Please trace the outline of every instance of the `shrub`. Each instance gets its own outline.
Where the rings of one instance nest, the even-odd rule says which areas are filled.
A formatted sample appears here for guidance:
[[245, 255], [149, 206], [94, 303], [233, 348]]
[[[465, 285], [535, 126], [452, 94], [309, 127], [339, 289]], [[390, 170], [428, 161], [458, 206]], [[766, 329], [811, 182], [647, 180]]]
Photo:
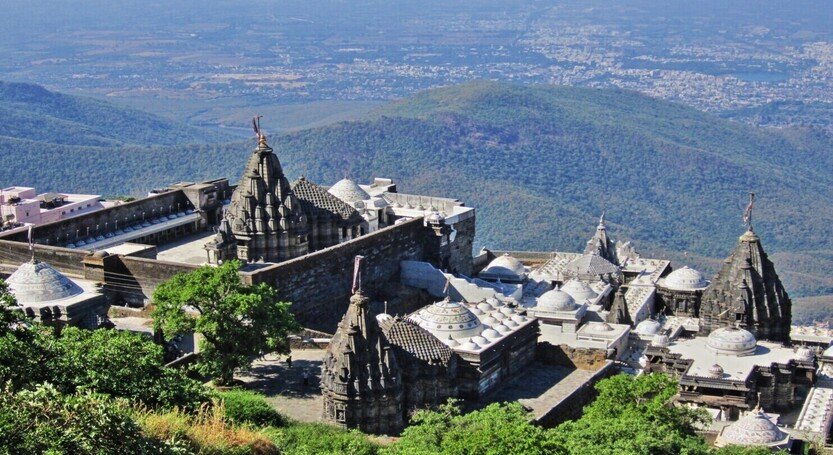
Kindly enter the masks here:
[[282, 427], [287, 424], [286, 418], [277, 411], [273, 406], [268, 403], [263, 395], [254, 392], [238, 389], [221, 392], [219, 395], [219, 399], [225, 410], [225, 417], [229, 422], [239, 424], [251, 424], [257, 426], [267, 426]]
[[323, 424], [296, 423], [280, 429], [270, 428], [264, 431], [280, 449], [282, 454], [289, 455], [373, 455], [378, 453], [378, 445], [370, 441], [367, 436], [356, 430], [344, 430], [331, 426]]
[[52, 386], [46, 385], [31, 391], [27, 390], [15, 393], [7, 389], [0, 392], [0, 453], [13, 454], [63, 453], [83, 455], [88, 454], [166, 453], [167, 449], [163, 444], [144, 437], [140, 427], [133, 418], [128, 402], [90, 393], [64, 395]]

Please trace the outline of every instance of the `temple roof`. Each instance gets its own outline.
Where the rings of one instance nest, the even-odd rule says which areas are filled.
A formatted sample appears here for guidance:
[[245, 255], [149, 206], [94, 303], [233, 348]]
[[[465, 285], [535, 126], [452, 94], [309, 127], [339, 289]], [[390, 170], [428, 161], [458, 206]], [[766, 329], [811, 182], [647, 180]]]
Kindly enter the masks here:
[[330, 194], [347, 203], [352, 205], [356, 202], [371, 199], [370, 195], [365, 191], [354, 181], [348, 178], [344, 178], [333, 185], [328, 191]]
[[438, 339], [427, 331], [411, 321], [398, 318], [390, 318], [380, 324], [390, 343], [395, 346], [413, 355], [417, 358], [430, 363], [435, 362], [446, 364], [449, 362], [453, 354], [452, 350]]
[[10, 291], [15, 297], [19, 304], [27, 304], [42, 303], [65, 299], [79, 295], [84, 292], [82, 288], [47, 263], [38, 261], [34, 259], [21, 265], [6, 281]]
[[619, 267], [597, 254], [585, 254], [570, 262], [564, 266], [563, 270], [569, 274], [574, 275], [586, 275], [601, 276], [609, 274], [616, 274], [620, 271]]
[[291, 188], [293, 192], [298, 199], [304, 212], [309, 216], [335, 215], [343, 222], [350, 224], [355, 224], [360, 223], [364, 220], [355, 208], [329, 193], [323, 188], [309, 181], [303, 177], [291, 183]]
[[619, 264], [616, 247], [616, 243], [607, 236], [604, 218], [604, 212], [600, 218], [596, 231], [593, 237], [588, 241], [583, 254], [596, 254], [614, 264]]

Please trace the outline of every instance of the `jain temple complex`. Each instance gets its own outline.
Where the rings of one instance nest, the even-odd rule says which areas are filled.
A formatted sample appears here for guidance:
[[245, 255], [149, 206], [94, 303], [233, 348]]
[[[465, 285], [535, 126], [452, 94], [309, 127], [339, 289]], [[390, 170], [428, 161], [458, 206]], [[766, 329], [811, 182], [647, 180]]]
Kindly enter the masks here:
[[305, 327], [298, 344], [320, 348], [321, 420], [337, 425], [379, 434], [398, 434], [413, 411], [460, 397], [475, 407], [491, 401], [520, 400], [541, 425], [553, 425], [577, 415], [598, 379], [617, 373], [662, 372], [679, 380], [678, 405], [705, 407], [715, 422], [703, 432], [716, 445], [739, 444], [793, 450], [804, 441], [828, 441], [833, 416], [833, 334], [827, 329], [791, 326], [791, 300], [751, 223], [739, 233], [717, 275], [710, 278], [687, 266], [673, 267], [669, 260], [643, 257], [630, 242], [614, 242], [602, 216], [582, 251], [526, 252], [474, 251], [475, 209], [456, 199], [403, 193], [391, 179], [378, 178], [364, 185], [346, 178], [326, 187], [301, 177], [290, 181], [264, 135], [260, 135], [237, 185], [225, 179], [172, 184], [131, 202], [109, 205], [32, 225], [30, 249], [25, 221], [0, 232], [0, 272], [25, 313], [45, 323], [143, 330], [112, 317], [112, 307], [140, 308], [148, 304], [156, 286], [175, 274], [240, 259], [243, 282], [271, 284]]

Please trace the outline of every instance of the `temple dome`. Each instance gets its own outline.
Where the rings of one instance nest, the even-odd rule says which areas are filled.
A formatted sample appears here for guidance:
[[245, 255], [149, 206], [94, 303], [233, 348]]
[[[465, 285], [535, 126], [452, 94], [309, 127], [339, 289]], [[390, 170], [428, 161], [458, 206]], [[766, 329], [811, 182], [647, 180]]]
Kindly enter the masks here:
[[736, 355], [736, 356], [753, 354], [756, 348], [757, 341], [752, 333], [743, 329], [732, 327], [718, 328], [710, 333], [707, 340], [707, 345], [710, 350], [718, 354], [731, 355]]
[[568, 311], [575, 311], [579, 306], [571, 295], [559, 289], [553, 289], [542, 294], [538, 299], [535, 309], [541, 311], [549, 311], [553, 312], [557, 311], [561, 312]]
[[69, 298], [84, 293], [82, 288], [47, 263], [33, 260], [21, 265], [6, 281], [11, 292], [19, 304], [31, 304], [44, 303]]
[[487, 274], [500, 277], [503, 276], [513, 279], [517, 279], [525, 275], [526, 270], [522, 263], [517, 259], [507, 254], [505, 254], [496, 258], [489, 263], [486, 268], [481, 271], [481, 274]]
[[751, 412], [734, 423], [726, 427], [718, 437], [718, 445], [761, 446], [774, 447], [787, 444], [789, 440], [789, 436], [772, 422], [762, 410], [756, 410]]
[[812, 349], [807, 347], [803, 346], [797, 349], [795, 355], [795, 359], [799, 361], [808, 362], [813, 362], [815, 355]]
[[329, 188], [328, 192], [339, 199], [353, 206], [355, 202], [367, 200], [371, 198], [369, 194], [365, 191], [353, 180], [346, 178], [339, 181]]
[[669, 343], [669, 338], [667, 334], [662, 333], [658, 333], [652, 338], [651, 345], [657, 347], [668, 347]]
[[663, 287], [671, 290], [682, 291], [696, 291], [705, 289], [709, 286], [709, 281], [705, 279], [702, 273], [694, 269], [685, 266], [672, 272], [664, 278]]
[[653, 336], [659, 333], [661, 325], [657, 320], [647, 319], [642, 321], [637, 325], [635, 330], [639, 335], [648, 336]]
[[425, 329], [441, 340], [445, 340], [450, 336], [456, 339], [470, 338], [478, 335], [484, 330], [480, 321], [464, 304], [447, 299], [428, 306], [411, 315], [410, 319], [421, 327]]
[[561, 290], [571, 295], [577, 303], [595, 299], [598, 295], [590, 286], [583, 282], [575, 279], [571, 279], [564, 284], [561, 288]]

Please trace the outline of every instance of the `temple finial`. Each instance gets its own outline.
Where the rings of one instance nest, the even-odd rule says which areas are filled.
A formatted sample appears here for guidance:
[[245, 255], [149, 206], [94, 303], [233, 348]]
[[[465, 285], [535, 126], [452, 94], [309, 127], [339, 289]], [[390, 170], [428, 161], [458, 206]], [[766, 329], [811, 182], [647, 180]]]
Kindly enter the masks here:
[[744, 224], [746, 224], [748, 232], [753, 230], [752, 225], [752, 215], [755, 198], [755, 192], [749, 192], [749, 202], [744, 212], [743, 217]]
[[361, 280], [361, 267], [364, 256], [357, 255], [354, 259], [354, 268], [352, 288], [352, 293], [354, 294], [360, 291], [362, 283]]
[[260, 123], [261, 115], [257, 115], [252, 120], [253, 124], [253, 128], [255, 133], [258, 140], [259, 145], [266, 146], [266, 136], [262, 131]]

